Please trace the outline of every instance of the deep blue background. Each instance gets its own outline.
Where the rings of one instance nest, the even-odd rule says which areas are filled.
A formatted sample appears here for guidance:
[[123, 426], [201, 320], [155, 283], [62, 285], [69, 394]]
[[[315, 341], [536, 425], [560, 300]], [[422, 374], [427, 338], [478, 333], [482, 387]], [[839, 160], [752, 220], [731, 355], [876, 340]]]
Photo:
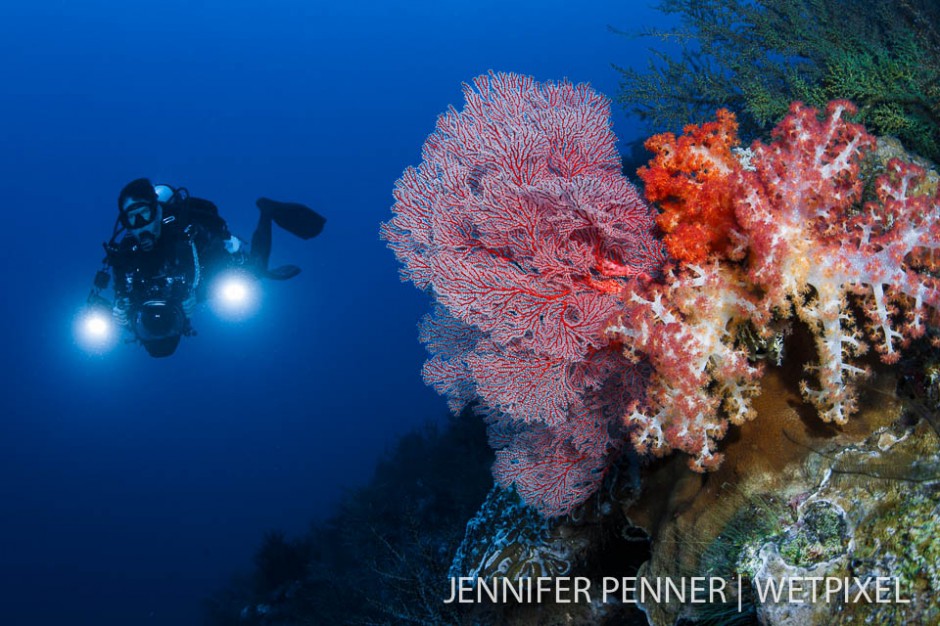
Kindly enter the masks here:
[[[194, 0], [3, 3], [0, 15], [0, 177], [4, 383], [0, 446], [0, 623], [9, 626], [80, 624], [102, 626], [199, 624], [199, 600], [238, 569], [246, 569], [265, 529], [302, 533], [310, 520], [326, 516], [342, 491], [367, 480], [379, 455], [403, 432], [446, 413], [445, 403], [419, 379], [424, 352], [416, 339], [416, 321], [428, 306], [424, 296], [398, 280], [396, 261], [377, 236], [379, 222], [389, 219], [393, 184], [407, 165], [419, 163], [422, 143], [446, 105], [462, 103], [460, 84], [490, 69], [533, 74], [538, 80], [569, 78], [615, 95], [619, 77], [610, 64], [645, 66], [647, 42], [608, 33], [608, 25], [632, 31], [661, 19], [651, 8], [620, 0], [443, 2], [427, 0], [355, 2]], [[199, 337], [185, 341], [173, 359], [152, 360], [137, 346], [122, 346], [103, 357], [85, 355], [72, 341], [72, 321], [85, 297], [114, 220], [116, 195], [123, 184], [138, 176], [177, 185], [216, 202], [235, 233], [250, 237], [258, 195], [308, 203], [330, 219], [323, 236], [306, 243], [275, 232], [274, 264], [293, 262], [305, 269], [296, 280], [267, 286], [263, 308], [254, 320], [238, 325], [219, 323], [205, 310], [195, 316]], [[614, 106], [615, 129], [621, 138], [635, 139], [638, 129]]]

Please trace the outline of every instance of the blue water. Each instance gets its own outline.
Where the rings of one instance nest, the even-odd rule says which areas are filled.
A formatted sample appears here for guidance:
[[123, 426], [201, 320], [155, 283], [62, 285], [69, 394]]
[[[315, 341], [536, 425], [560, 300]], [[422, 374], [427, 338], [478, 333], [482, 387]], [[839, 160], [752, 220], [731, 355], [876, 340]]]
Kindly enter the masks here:
[[[462, 103], [460, 84], [490, 69], [531, 74], [540, 80], [571, 78], [613, 96], [619, 79], [611, 64], [645, 66], [647, 42], [610, 34], [608, 25], [631, 31], [661, 19], [651, 8], [613, 0], [343, 2], [206, 0], [58, 2], [0, 6], [0, 179], [2, 272], [3, 390], [0, 412], [0, 621], [4, 626], [88, 625], [111, 626], [200, 624], [200, 599], [249, 563], [264, 531], [276, 527], [294, 535], [328, 514], [342, 492], [368, 480], [378, 456], [409, 428], [446, 415], [445, 402], [421, 382], [419, 371], [424, 358], [414, 325], [427, 307], [427, 298], [397, 278], [397, 263], [377, 236], [378, 223], [390, 217], [392, 185], [406, 166], [420, 162], [420, 146], [445, 107]], [[183, 187], [218, 204], [231, 229], [247, 239], [256, 220], [256, 196], [305, 202], [329, 218], [324, 234], [306, 243], [276, 231], [273, 264], [296, 263], [305, 271], [293, 281], [266, 284], [262, 309], [249, 323], [221, 323], [206, 309], [194, 317], [199, 336], [184, 341], [174, 358], [154, 361], [132, 344], [98, 357], [81, 351], [72, 337], [72, 322], [87, 294], [115, 217], [117, 191], [128, 181], [140, 176]], [[615, 130], [622, 139], [635, 140], [640, 130], [614, 105]]]

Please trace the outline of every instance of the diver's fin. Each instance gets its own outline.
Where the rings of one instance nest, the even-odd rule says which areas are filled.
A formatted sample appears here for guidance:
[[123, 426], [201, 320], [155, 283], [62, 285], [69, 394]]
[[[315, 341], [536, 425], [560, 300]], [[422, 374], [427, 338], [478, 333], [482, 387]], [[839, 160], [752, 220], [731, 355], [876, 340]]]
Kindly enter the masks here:
[[285, 265], [276, 268], [264, 270], [263, 275], [267, 278], [275, 280], [287, 280], [296, 276], [302, 271], [300, 267], [293, 265]]
[[270, 215], [273, 221], [283, 229], [305, 240], [317, 236], [323, 229], [326, 219], [310, 208], [298, 203], [280, 202], [261, 197], [255, 203], [261, 211]]

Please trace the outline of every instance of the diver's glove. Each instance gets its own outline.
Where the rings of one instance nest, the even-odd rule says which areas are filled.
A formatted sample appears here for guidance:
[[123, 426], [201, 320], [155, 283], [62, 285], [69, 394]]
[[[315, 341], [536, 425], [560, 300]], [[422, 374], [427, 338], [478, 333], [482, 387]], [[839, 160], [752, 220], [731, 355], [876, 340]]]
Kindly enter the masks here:
[[129, 298], [117, 298], [114, 303], [112, 309], [112, 316], [115, 322], [121, 326], [125, 327], [129, 325], [128, 312], [130, 305]]
[[224, 247], [229, 256], [229, 263], [234, 266], [242, 266], [246, 264], [249, 258], [248, 247], [246, 243], [238, 237], [233, 235], [224, 241]]
[[231, 255], [244, 254], [245, 243], [239, 237], [232, 235], [224, 241], [224, 249]]

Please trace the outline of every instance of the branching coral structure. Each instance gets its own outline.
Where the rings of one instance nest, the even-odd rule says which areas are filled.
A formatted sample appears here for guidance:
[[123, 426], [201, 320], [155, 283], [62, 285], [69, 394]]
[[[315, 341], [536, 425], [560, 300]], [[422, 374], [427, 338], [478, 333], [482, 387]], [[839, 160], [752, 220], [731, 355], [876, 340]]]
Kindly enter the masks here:
[[[711, 195], [727, 202], [730, 187], [735, 220], [724, 220], [728, 230], [724, 238], [733, 245], [713, 249], [708, 262], [699, 265], [683, 262], [661, 282], [632, 283], [624, 289], [628, 312], [607, 330], [624, 341], [629, 355], [647, 357], [656, 370], [646, 400], [627, 415], [635, 445], [663, 454], [675, 448], [691, 454], [690, 466], [700, 471], [715, 467], [720, 460], [715, 447], [730, 421], [737, 424], [751, 416], [750, 399], [759, 370], [747, 361], [739, 330], [746, 325], [764, 333], [772, 314], [781, 320], [797, 316], [814, 335], [818, 362], [811, 366], [816, 381], [802, 381], [803, 396], [816, 407], [824, 420], [840, 424], [857, 409], [857, 378], [866, 372], [856, 361], [873, 343], [883, 362], [894, 363], [905, 345], [924, 333], [927, 314], [940, 308], [940, 283], [930, 262], [940, 250], [940, 192], [924, 193], [924, 169], [893, 158], [874, 182], [874, 198], [863, 203], [864, 179], [859, 168], [876, 143], [863, 127], [848, 121], [855, 108], [846, 101], [833, 101], [820, 118], [818, 111], [795, 102], [766, 145], [758, 141], [735, 160], [728, 159], [727, 143], [695, 140], [696, 127], [687, 128], [694, 139], [681, 142], [668, 135], [650, 143], [659, 153], [646, 176], [661, 176], [665, 154], [670, 162], [683, 161], [676, 152], [688, 151], [703, 168], [721, 164], [720, 176], [700, 177], [693, 186], [686, 183], [694, 168], [671, 173], [682, 181], [669, 183], [673, 223], [693, 222], [708, 213], [694, 203], [710, 195], [700, 187], [715, 183], [721, 190]], [[717, 145], [718, 154], [708, 154], [711, 144]]]
[[644, 406], [637, 400], [625, 417], [632, 429], [632, 439], [636, 449], [661, 455], [677, 448], [690, 455], [692, 468], [701, 471], [716, 468], [723, 458], [713, 450], [727, 430], [728, 420], [738, 425], [754, 416], [749, 399], [759, 390], [756, 383], [762, 369], [750, 361], [748, 351], [735, 343], [740, 326], [750, 323], [759, 328], [766, 315], [738, 272], [715, 261], [701, 267], [691, 265], [667, 275], [665, 283], [638, 284], [627, 291], [627, 309], [619, 324], [609, 327], [607, 331], [622, 338], [629, 356], [648, 358], [653, 370]]
[[498, 450], [494, 474], [503, 486], [514, 484], [522, 497], [545, 515], [565, 514], [595, 491], [606, 470], [608, 456], [623, 438], [615, 432], [625, 406], [642, 395], [643, 376], [604, 331], [608, 321], [625, 307], [619, 292], [636, 277], [657, 273], [666, 255], [653, 233], [655, 215], [621, 173], [609, 116], [609, 101], [589, 87], [565, 82], [540, 84], [530, 77], [491, 73], [464, 86], [465, 108], [444, 113], [424, 145], [421, 166], [407, 169], [395, 187], [394, 217], [382, 227], [382, 235], [403, 265], [402, 278], [433, 294], [436, 310], [422, 322], [421, 337], [432, 354], [424, 369], [425, 380], [448, 398], [454, 411], [477, 399], [490, 425], [491, 439]]
[[[422, 165], [407, 169], [396, 185], [393, 216], [381, 232], [403, 265], [402, 276], [434, 296], [434, 312], [421, 323], [421, 338], [431, 353], [423, 376], [458, 411], [472, 402], [488, 424], [490, 443], [496, 450], [494, 477], [547, 517], [568, 513], [595, 492], [627, 433], [639, 451], [688, 453], [692, 469], [705, 472], [721, 464], [718, 444], [730, 426], [755, 417], [751, 405], [762, 371], [745, 339], [769, 340], [772, 327], [799, 319], [815, 337], [816, 356], [801, 392], [825, 420], [841, 425], [857, 408], [857, 382], [867, 372], [859, 360], [872, 344], [884, 362], [893, 363], [910, 340], [924, 334], [927, 317], [940, 310], [940, 192], [924, 184], [925, 170], [895, 158], [878, 170], [861, 167], [877, 142], [861, 125], [850, 122], [854, 106], [836, 100], [822, 113], [796, 102], [766, 142], [739, 149], [734, 115], [721, 110], [716, 121], [686, 128], [685, 136], [658, 135], [646, 144], [655, 157], [640, 173], [648, 199], [663, 208], [657, 222], [666, 235], [665, 247], [654, 235], [654, 213], [622, 175], [610, 127], [608, 101], [585, 85], [539, 83], [525, 76], [490, 73], [465, 86], [465, 107], [446, 111], [424, 145]], [[663, 271], [667, 248], [677, 263]]]
[[733, 151], [738, 146], [737, 123], [733, 114], [723, 109], [718, 111], [717, 120], [700, 125], [686, 125], [684, 134], [677, 138], [671, 133], [664, 133], [651, 137], [644, 146], [655, 155], [652, 161], [637, 172], [644, 184], [645, 195], [649, 201], [656, 203], [662, 212], [657, 218], [657, 224], [665, 234], [664, 241], [671, 256], [677, 260], [700, 264], [712, 253], [725, 254], [732, 243], [729, 239], [736, 226], [735, 207], [734, 202], [737, 191], [737, 158]]
[[[817, 389], [804, 384], [804, 395], [819, 409], [824, 420], [841, 423], [853, 412], [856, 395], [851, 380], [863, 372], [850, 359], [866, 350], [862, 335], [866, 334], [886, 363], [896, 362], [899, 349], [924, 332], [925, 309], [936, 309], [940, 303], [937, 278], [914, 267], [922, 254], [940, 251], [940, 196], [929, 197], [916, 192], [925, 175], [923, 168], [894, 159], [875, 183], [876, 198], [859, 208], [864, 181], [859, 176], [860, 161], [875, 145], [874, 139], [860, 126], [844, 120], [855, 111], [851, 104], [837, 100], [828, 106], [824, 119], [819, 119], [815, 110], [794, 104], [788, 117], [775, 129], [771, 145], [754, 145], [754, 171], [742, 173], [748, 193], [737, 206], [737, 214], [749, 242], [750, 280], [766, 292], [767, 304], [779, 311], [788, 311], [790, 304], [814, 333], [819, 357]], [[850, 295], [856, 297], [868, 325], [864, 334], [847, 303]]]

